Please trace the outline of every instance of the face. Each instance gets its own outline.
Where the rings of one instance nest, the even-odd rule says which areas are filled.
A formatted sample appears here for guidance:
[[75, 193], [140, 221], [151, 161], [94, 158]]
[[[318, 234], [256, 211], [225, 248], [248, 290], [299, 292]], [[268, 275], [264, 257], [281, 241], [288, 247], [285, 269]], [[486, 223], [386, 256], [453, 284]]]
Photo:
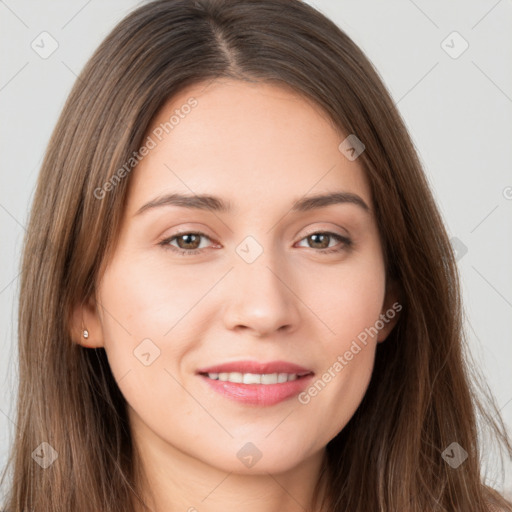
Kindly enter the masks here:
[[[387, 315], [395, 298], [386, 293], [385, 268], [369, 187], [360, 161], [348, 159], [338, 146], [350, 134], [337, 131], [318, 107], [290, 90], [275, 85], [221, 80], [184, 89], [163, 107], [147, 132], [145, 155], [133, 171], [119, 241], [97, 288], [96, 305], [85, 310], [84, 322], [89, 330], [88, 346], [104, 346], [115, 378], [127, 401], [132, 428], [139, 439], [151, 437], [163, 451], [180, 454], [227, 471], [260, 473], [283, 471], [318, 453], [348, 423], [364, 396], [372, 371], [376, 344], [384, 340], [395, 322]], [[196, 205], [173, 201], [171, 194], [191, 195]], [[337, 193], [337, 201], [306, 201], [313, 197]], [[205, 209], [198, 196], [214, 196]], [[210, 377], [198, 372], [210, 369]], [[256, 366], [276, 362], [275, 366]]]

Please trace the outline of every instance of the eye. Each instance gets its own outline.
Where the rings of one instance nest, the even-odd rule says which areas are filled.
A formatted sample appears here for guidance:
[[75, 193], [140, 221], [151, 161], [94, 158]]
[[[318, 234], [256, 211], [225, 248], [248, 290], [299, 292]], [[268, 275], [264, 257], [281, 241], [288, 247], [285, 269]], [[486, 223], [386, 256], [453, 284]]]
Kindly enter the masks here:
[[[169, 238], [163, 240], [158, 244], [165, 248], [174, 251], [181, 256], [199, 254], [203, 248], [200, 247], [201, 243], [201, 237], [211, 240], [208, 236], [200, 232], [182, 232], [184, 233], [179, 233]], [[177, 247], [171, 243], [177, 241], [178, 245]]]
[[[171, 250], [179, 255], [188, 256], [201, 253], [205, 246], [201, 247], [201, 237], [211, 241], [211, 238], [200, 232], [182, 232], [160, 241], [158, 245], [162, 246], [164, 249]], [[322, 254], [339, 252], [351, 248], [352, 241], [347, 237], [331, 232], [315, 232], [308, 235], [301, 240], [306, 240], [314, 245], [309, 248], [316, 249]], [[342, 244], [333, 247], [330, 243], [333, 238]], [[174, 242], [178, 243], [175, 246]]]
[[[340, 252], [351, 247], [352, 241], [347, 237], [331, 232], [315, 232], [308, 235], [300, 241], [305, 240], [314, 245], [310, 248], [319, 249], [322, 254]], [[333, 246], [329, 244], [332, 239], [338, 240], [338, 242], [342, 242], [341, 246], [337, 245]]]

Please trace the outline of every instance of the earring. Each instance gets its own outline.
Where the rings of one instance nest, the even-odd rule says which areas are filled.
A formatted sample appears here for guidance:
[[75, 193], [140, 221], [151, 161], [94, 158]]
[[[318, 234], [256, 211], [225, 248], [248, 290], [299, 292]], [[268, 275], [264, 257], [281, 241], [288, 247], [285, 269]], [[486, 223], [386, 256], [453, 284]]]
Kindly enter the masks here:
[[86, 339], [90, 336], [89, 335], [88, 330], [84, 329], [83, 332], [83, 338]]

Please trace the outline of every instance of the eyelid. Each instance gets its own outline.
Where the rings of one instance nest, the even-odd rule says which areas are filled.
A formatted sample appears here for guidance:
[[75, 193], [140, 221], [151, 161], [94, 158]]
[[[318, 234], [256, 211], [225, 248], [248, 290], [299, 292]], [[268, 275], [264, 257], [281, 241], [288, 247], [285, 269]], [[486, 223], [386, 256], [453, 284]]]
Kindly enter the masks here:
[[[208, 239], [211, 243], [219, 245], [215, 239], [209, 235], [201, 231], [197, 230], [189, 229], [184, 229], [186, 230], [176, 232], [169, 236], [166, 236], [158, 240], [158, 244], [163, 245], [167, 242], [173, 241], [174, 239], [178, 238], [183, 235], [189, 234], [196, 235], [200, 237]], [[196, 251], [202, 251], [205, 249], [196, 249]], [[195, 250], [189, 250], [186, 252], [191, 252]], [[181, 249], [176, 248], [171, 246], [179, 251]], [[166, 244], [169, 245], [171, 244]]]
[[[193, 228], [184, 228], [179, 230], [171, 235], [161, 237], [158, 241], [158, 243], [168, 241], [172, 239], [181, 235], [188, 234], [195, 234], [203, 236], [213, 242], [217, 242], [214, 237], [209, 235], [203, 231], [197, 230]], [[306, 228], [306, 232], [301, 237], [298, 241], [300, 241], [304, 238], [317, 233], [330, 233], [335, 234], [343, 238], [351, 239], [351, 237], [347, 230], [345, 234], [334, 231], [332, 227], [320, 227], [316, 226], [314, 227]], [[293, 237], [295, 238], [299, 235], [300, 231]]]
[[[319, 233], [319, 232], [326, 233], [330, 233], [335, 234], [341, 237], [347, 238], [351, 238], [351, 237], [347, 230], [343, 230], [347, 233], [342, 233], [335, 230], [337, 228], [329, 227], [320, 227], [316, 226], [314, 227], [309, 228], [311, 229], [306, 228], [306, 231], [299, 241], [308, 236], [312, 234]], [[296, 234], [298, 235], [300, 232]], [[339, 226], [338, 229], [340, 229]]]

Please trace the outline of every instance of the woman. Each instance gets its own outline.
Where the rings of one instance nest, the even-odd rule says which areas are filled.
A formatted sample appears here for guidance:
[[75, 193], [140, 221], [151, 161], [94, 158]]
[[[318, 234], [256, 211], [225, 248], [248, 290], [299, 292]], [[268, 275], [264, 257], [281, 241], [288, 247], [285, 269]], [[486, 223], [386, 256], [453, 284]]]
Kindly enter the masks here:
[[456, 265], [445, 230], [409, 136], [392, 100], [366, 57], [338, 27], [308, 5], [298, 1], [159, 0], [140, 7], [117, 26], [96, 51], [78, 79], [57, 124], [42, 167], [25, 244], [19, 309], [20, 377], [17, 438], [13, 450], [13, 482], [7, 510], [90, 511], [196, 510], [307, 511], [467, 511], [512, 510], [510, 503], [481, 482], [476, 419], [481, 412], [510, 456], [512, 447], [500, 421], [488, 414], [476, 395], [464, 357], [460, 299]]

